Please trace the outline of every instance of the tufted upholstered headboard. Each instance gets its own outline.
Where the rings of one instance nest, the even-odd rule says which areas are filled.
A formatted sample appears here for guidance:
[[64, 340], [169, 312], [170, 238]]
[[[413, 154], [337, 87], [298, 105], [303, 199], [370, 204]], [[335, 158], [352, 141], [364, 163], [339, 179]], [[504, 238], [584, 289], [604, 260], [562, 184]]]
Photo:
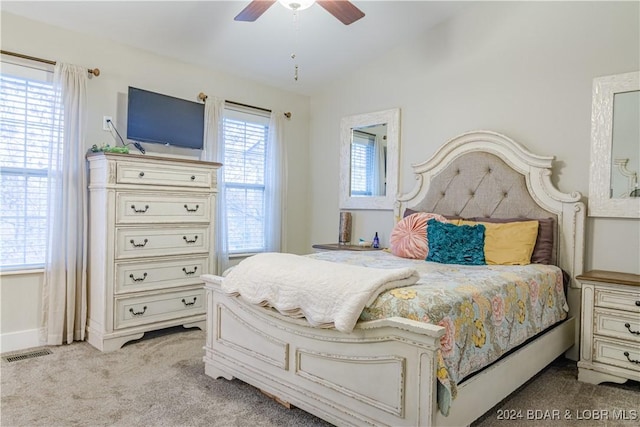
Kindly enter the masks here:
[[485, 217], [508, 218], [520, 217], [537, 218], [547, 217], [551, 214], [545, 209], [541, 208], [532, 198], [527, 188], [525, 176], [515, 171], [496, 155], [484, 152], [473, 152], [462, 155], [451, 162], [448, 167], [432, 178], [429, 189], [424, 200], [417, 207], [421, 210], [441, 213], [447, 215], [465, 217]]
[[503, 135], [488, 131], [476, 131], [463, 134], [448, 141], [427, 161], [412, 166], [416, 180], [413, 190], [397, 197], [396, 216], [400, 217], [405, 209], [438, 213], [446, 216], [500, 218], [555, 218], [553, 261], [572, 277], [572, 283], [576, 275], [582, 273], [584, 252], [584, 229], [585, 207], [578, 192], [564, 193], [556, 189], [550, 180], [553, 157], [535, 155], [518, 143]]
[[448, 217], [477, 218], [528, 218], [533, 219], [554, 218], [554, 248], [552, 262], [556, 263], [557, 223], [557, 215], [541, 207], [532, 197], [527, 188], [525, 176], [511, 168], [497, 155], [480, 151], [476, 151], [458, 156], [443, 170], [431, 179], [430, 186], [425, 198], [414, 209], [427, 212], [436, 212]]

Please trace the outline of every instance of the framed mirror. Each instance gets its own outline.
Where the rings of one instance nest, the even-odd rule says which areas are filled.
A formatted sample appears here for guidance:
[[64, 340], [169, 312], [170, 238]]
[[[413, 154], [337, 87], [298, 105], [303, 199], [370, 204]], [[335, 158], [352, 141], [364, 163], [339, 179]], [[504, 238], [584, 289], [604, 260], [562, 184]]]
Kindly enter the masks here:
[[340, 197], [339, 208], [344, 209], [367, 209], [392, 210], [394, 205], [398, 189], [399, 136], [400, 114], [399, 108], [344, 117], [341, 122], [340, 175]]
[[640, 78], [640, 71], [594, 78], [592, 100], [592, 132], [588, 212], [590, 216], [640, 218]]

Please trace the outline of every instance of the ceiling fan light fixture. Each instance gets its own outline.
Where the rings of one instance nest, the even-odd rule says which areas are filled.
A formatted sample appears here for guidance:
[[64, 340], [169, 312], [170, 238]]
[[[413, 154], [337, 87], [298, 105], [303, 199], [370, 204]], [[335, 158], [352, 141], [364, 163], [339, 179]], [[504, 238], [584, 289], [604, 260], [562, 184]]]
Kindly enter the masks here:
[[278, 0], [278, 2], [287, 8], [291, 10], [298, 11], [306, 9], [313, 5], [316, 0]]

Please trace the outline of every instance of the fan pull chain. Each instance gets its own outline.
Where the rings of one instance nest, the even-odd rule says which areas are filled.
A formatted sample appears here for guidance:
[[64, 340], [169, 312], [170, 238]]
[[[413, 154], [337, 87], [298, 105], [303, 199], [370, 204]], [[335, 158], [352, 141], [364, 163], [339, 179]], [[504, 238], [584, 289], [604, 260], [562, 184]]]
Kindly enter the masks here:
[[300, 24], [299, 14], [297, 9], [294, 9], [292, 15], [292, 21], [294, 30], [297, 34], [299, 32]]
[[[299, 44], [300, 23], [299, 14], [297, 8], [293, 9], [292, 22], [294, 33], [294, 45], [296, 51]], [[298, 81], [299, 75], [298, 76], [299, 65], [294, 62], [294, 72], [293, 77], [296, 82]], [[291, 59], [296, 62], [296, 55], [295, 50], [291, 55]]]

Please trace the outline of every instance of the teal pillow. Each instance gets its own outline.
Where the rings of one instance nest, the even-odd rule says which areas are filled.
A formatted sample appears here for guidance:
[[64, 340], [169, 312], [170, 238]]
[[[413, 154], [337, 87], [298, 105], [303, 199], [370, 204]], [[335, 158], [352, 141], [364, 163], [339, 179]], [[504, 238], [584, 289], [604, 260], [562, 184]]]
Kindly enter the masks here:
[[429, 249], [426, 261], [450, 264], [477, 265], [485, 265], [484, 245], [485, 233], [485, 226], [481, 224], [473, 225], [462, 225], [458, 226], [450, 223], [445, 223], [430, 219], [427, 223], [427, 237]]

